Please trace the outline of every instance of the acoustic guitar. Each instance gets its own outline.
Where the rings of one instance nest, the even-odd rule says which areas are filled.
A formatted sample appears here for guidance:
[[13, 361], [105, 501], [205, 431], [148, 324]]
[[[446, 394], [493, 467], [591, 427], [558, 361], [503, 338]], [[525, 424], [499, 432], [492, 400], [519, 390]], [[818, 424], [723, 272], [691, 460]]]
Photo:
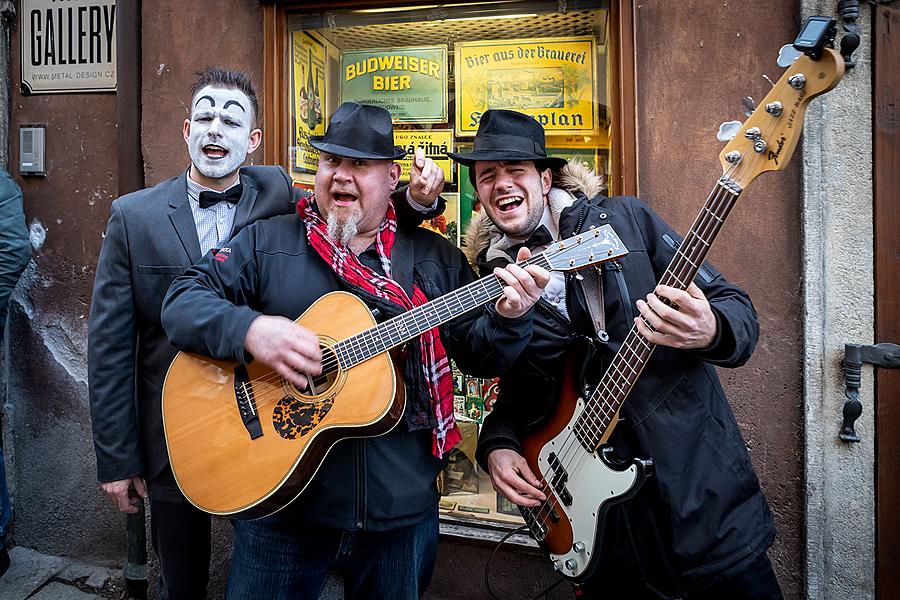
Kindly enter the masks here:
[[[621, 407], [656, 347], [644, 338], [634, 325], [593, 392], [585, 395], [580, 375], [583, 370], [583, 356], [570, 355], [558, 399], [552, 413], [522, 438], [523, 454], [548, 499], [539, 507], [519, 507], [529, 529], [560, 574], [573, 581], [582, 582], [592, 574], [601, 561], [599, 550], [605, 513], [613, 503], [622, 502], [635, 494], [652, 466], [652, 461], [635, 459], [624, 464], [611, 460], [612, 448], [606, 443], [617, 421]], [[833, 50], [824, 47], [819, 58], [801, 56], [787, 70], [720, 155], [724, 174], [719, 178], [658, 284], [684, 289], [693, 280], [742, 191], [761, 173], [785, 169], [800, 139], [805, 109], [811, 99], [835, 87], [844, 73], [844, 60]]]
[[[311, 379], [310, 389], [300, 389], [261, 363], [242, 364], [213, 360], [195, 354], [179, 352], [168, 371], [162, 393], [162, 408], [167, 447], [175, 479], [187, 499], [204, 512], [242, 519], [263, 517], [285, 507], [305, 489], [330, 449], [340, 439], [381, 435], [391, 430], [401, 419], [405, 408], [404, 386], [388, 352], [425, 332], [503, 295], [503, 283], [491, 274], [446, 295], [378, 324], [366, 305], [350, 293], [334, 292], [321, 297], [295, 321], [318, 335], [322, 354], [323, 373]], [[519, 265], [537, 265], [551, 271], [569, 271], [619, 258], [628, 252], [611, 227], [605, 225], [554, 244]]]

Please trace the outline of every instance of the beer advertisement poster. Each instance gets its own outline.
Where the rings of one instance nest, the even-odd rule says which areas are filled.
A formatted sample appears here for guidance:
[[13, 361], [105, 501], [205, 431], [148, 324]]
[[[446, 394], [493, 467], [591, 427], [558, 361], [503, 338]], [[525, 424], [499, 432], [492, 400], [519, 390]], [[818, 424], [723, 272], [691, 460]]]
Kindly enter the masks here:
[[446, 45], [421, 47], [408, 47], [342, 52], [341, 57], [341, 77], [340, 94], [341, 102], [352, 101], [380, 106], [391, 112], [394, 123], [446, 123], [448, 119], [448, 75], [447, 61], [448, 49]]
[[456, 131], [458, 135], [472, 137], [476, 133], [481, 116], [487, 109], [511, 109], [531, 115], [543, 126], [547, 134], [592, 134], [598, 130], [595, 66], [595, 41], [593, 37], [581, 37], [530, 39], [457, 43], [455, 47], [456, 117]]
[[24, 94], [117, 91], [116, 32], [116, 0], [22, 0], [19, 6], [21, 25], [22, 90]]
[[325, 63], [326, 52], [324, 43], [304, 32], [292, 32], [292, 67], [291, 71], [293, 96], [292, 115], [294, 134], [292, 165], [295, 172], [315, 174], [320, 153], [308, 143], [310, 136], [323, 136], [327, 127], [326, 110], [326, 76]]
[[443, 130], [400, 130], [394, 129], [394, 141], [395, 145], [405, 149], [408, 153], [406, 157], [398, 161], [402, 168], [400, 180], [407, 183], [410, 178], [410, 172], [415, 150], [420, 147], [424, 150], [426, 157], [430, 157], [443, 170], [445, 180], [448, 184], [452, 182], [453, 175], [452, 162], [446, 154], [454, 151], [453, 138], [453, 131], [449, 129]]

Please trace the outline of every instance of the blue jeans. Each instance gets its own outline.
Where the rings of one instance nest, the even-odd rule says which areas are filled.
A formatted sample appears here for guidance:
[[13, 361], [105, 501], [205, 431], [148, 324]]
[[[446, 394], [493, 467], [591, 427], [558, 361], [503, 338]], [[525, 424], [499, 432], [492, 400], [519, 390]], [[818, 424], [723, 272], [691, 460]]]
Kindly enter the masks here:
[[345, 599], [368, 599], [415, 600], [421, 597], [429, 585], [434, 568], [438, 541], [438, 515], [436, 511], [415, 525], [388, 531], [292, 530], [278, 515], [254, 521], [235, 521], [234, 548], [226, 595], [228, 600], [247, 600], [316, 599], [320, 596], [331, 568], [343, 576]]

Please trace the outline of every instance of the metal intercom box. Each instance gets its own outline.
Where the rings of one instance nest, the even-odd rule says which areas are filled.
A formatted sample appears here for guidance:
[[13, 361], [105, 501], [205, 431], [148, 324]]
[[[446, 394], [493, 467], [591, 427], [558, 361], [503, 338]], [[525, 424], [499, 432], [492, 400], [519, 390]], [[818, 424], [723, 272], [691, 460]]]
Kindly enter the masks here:
[[45, 127], [41, 125], [37, 126], [32, 125], [24, 126], [20, 126], [20, 161], [19, 172], [23, 175], [45, 175]]

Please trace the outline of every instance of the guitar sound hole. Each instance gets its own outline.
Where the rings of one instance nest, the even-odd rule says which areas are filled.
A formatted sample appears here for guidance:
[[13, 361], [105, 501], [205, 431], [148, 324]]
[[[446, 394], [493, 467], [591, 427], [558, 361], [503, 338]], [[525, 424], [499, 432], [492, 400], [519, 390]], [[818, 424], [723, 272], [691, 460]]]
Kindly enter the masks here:
[[323, 372], [317, 376], [307, 376], [311, 384], [311, 389], [308, 388], [310, 395], [319, 395], [324, 393], [334, 386], [340, 374], [339, 366], [335, 352], [331, 346], [321, 346]]

